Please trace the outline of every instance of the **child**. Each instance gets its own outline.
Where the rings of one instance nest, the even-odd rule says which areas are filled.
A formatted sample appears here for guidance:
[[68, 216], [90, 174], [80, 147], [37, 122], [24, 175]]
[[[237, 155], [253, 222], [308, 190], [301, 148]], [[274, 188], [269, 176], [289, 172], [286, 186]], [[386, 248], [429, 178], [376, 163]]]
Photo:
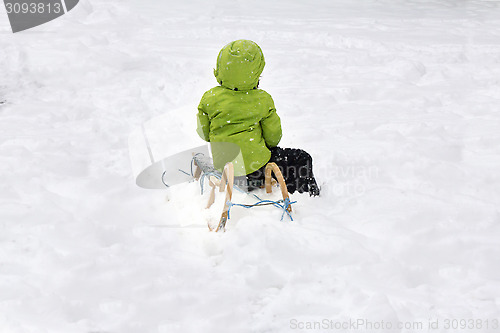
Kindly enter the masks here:
[[312, 172], [312, 158], [307, 152], [297, 149], [284, 149], [277, 147], [282, 135], [280, 119], [276, 112], [273, 100], [269, 94], [262, 89], [258, 89], [259, 79], [265, 64], [263, 53], [257, 44], [248, 40], [238, 40], [225, 45], [218, 55], [216, 68], [214, 74], [220, 86], [211, 89], [204, 94], [198, 107], [198, 134], [206, 141], [210, 142], [215, 167], [221, 169], [226, 162], [233, 161], [236, 176], [245, 176], [249, 191], [264, 185], [264, 169], [268, 162], [275, 162], [282, 171], [289, 192], [308, 192], [313, 196], [317, 196], [320, 192]]

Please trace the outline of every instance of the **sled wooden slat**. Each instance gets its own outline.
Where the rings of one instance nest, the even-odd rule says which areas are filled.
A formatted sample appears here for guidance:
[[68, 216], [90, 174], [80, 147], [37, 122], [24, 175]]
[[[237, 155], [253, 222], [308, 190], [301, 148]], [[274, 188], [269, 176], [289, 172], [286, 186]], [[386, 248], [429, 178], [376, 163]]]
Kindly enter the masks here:
[[[265, 169], [265, 187], [267, 193], [272, 193], [272, 174], [273, 172], [279, 184], [282, 195], [284, 201], [289, 200], [289, 193], [283, 176], [281, 171], [276, 163], [272, 162], [268, 163]], [[290, 214], [292, 211], [291, 205], [287, 205], [287, 210]]]
[[209, 179], [209, 184], [211, 188], [211, 189], [208, 202], [206, 207], [207, 209], [211, 207], [215, 200], [215, 189], [216, 187], [220, 187], [221, 181], [215, 177], [214, 176], [210, 176]]
[[193, 175], [195, 179], [195, 180], [199, 180], [200, 177], [202, 173], [202, 169], [195, 163], [196, 167], [195, 168], [194, 175]]
[[215, 200], [215, 183], [211, 180], [210, 179], [209, 184], [211, 187], [211, 189], [207, 205], [206, 207], [207, 209], [211, 207]]
[[[229, 205], [227, 204], [231, 201], [232, 197], [234, 182], [234, 167], [232, 163], [227, 163], [224, 168], [220, 182], [218, 185], [219, 187], [219, 192], [226, 192], [223, 210], [217, 228], [214, 228], [216, 232], [225, 230], [225, 225], [227, 221], [228, 217]], [[212, 190], [209, 200], [208, 208], [213, 204], [215, 196], [215, 187], [217, 186], [216, 182], [211, 182]], [[208, 224], [210, 231], [213, 231], [213, 228]]]

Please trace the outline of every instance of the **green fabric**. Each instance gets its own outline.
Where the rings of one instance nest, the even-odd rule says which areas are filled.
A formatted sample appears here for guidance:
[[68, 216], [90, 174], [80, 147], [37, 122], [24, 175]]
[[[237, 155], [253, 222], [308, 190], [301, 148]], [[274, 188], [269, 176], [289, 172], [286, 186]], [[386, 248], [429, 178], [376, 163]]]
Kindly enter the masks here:
[[219, 84], [230, 89], [245, 90], [255, 89], [258, 85], [260, 76], [265, 66], [265, 61], [261, 48], [255, 43], [248, 40], [237, 40], [226, 45], [220, 52], [217, 59], [217, 65], [214, 74]]
[[[221, 51], [218, 58], [215, 74], [221, 85], [211, 89], [204, 94], [198, 107], [198, 124], [197, 133], [206, 141], [211, 142], [212, 153], [214, 160], [214, 166], [219, 169], [227, 162], [233, 160], [235, 153], [226, 145], [213, 143], [231, 143], [236, 145], [241, 151], [242, 162], [234, 161], [235, 175], [239, 176], [248, 174], [257, 170], [266, 164], [270, 158], [270, 152], [269, 147], [277, 146], [282, 136], [280, 119], [276, 112], [273, 100], [269, 94], [263, 90], [256, 88], [264, 65], [264, 58], [260, 47], [253, 42], [240, 40], [226, 45]], [[223, 63], [231, 63], [228, 67], [221, 68]]]
[[[280, 119], [276, 112], [273, 100], [269, 94], [259, 88], [248, 91], [235, 91], [219, 86], [205, 92], [198, 107], [198, 133], [204, 140], [212, 143], [219, 142], [227, 142], [236, 144], [240, 148], [243, 159], [244, 165], [235, 165], [235, 174], [239, 176], [248, 174], [257, 170], [268, 162], [270, 158], [269, 147], [277, 146], [281, 138], [282, 133]], [[217, 150], [212, 144], [212, 154], [214, 158], [214, 166], [219, 169], [227, 162], [233, 159], [223, 157], [233, 153], [221, 150], [228, 150], [227, 146], [219, 146]]]

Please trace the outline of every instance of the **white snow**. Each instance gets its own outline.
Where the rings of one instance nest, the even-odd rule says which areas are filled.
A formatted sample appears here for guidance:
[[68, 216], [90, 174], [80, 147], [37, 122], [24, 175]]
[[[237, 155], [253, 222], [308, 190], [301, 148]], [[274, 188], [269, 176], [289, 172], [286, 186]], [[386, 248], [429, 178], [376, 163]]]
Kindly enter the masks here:
[[[5, 11], [0, 12], [0, 101], [0, 154], [0, 331], [9, 333], [74, 332], [115, 333], [158, 332], [277, 332], [314, 331], [306, 327], [331, 320], [338, 324], [359, 319], [395, 324], [392, 330], [358, 327], [358, 331], [453, 332], [445, 327], [447, 319], [474, 319], [468, 332], [499, 331], [492, 328], [500, 317], [500, 172], [500, 5], [497, 1], [403, 0], [329, 1], [224, 1], [82, 0], [71, 13], [30, 31], [12, 35]], [[227, 42], [241, 38], [252, 39], [261, 46], [267, 60], [260, 86], [273, 96], [285, 132], [280, 146], [304, 148], [312, 154], [323, 195], [317, 199], [294, 193], [294, 222], [280, 221], [281, 211], [272, 208], [246, 209], [233, 206], [226, 233], [210, 233], [205, 225], [219, 213], [204, 209], [207, 194], [201, 197], [197, 183], [182, 184], [167, 190], [143, 190], [134, 184], [127, 144], [129, 134], [149, 119], [192, 106], [192, 113], [172, 115], [172, 132], [195, 120], [196, 108], [203, 93], [217, 84], [212, 74], [218, 52]], [[397, 329], [397, 322], [423, 324], [422, 328]], [[438, 328], [428, 329], [429, 322], [438, 320]], [[357, 331], [332, 327], [324, 331]], [[250, 200], [237, 193], [238, 201]]]

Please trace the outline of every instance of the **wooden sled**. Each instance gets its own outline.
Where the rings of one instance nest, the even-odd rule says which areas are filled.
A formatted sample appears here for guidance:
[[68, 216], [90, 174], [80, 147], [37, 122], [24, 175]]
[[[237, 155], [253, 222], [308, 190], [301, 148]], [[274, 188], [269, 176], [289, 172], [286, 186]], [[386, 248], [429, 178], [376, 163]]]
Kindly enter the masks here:
[[[228, 219], [229, 209], [230, 208], [229, 203], [231, 202], [234, 184], [234, 167], [232, 163], [227, 163], [224, 168], [220, 180], [216, 177], [212, 175], [209, 176], [209, 185], [211, 186], [211, 190], [206, 208], [210, 208], [215, 200], [215, 196], [216, 188], [218, 188], [220, 193], [225, 192], [225, 201], [220, 220], [217, 227], [212, 227], [209, 222], [208, 226], [210, 231], [225, 231], [225, 226]], [[267, 193], [272, 193], [272, 188], [275, 183], [272, 174], [274, 174], [279, 184], [284, 202], [290, 202], [289, 195], [282, 173], [278, 166], [274, 163], [268, 163], [265, 169], [265, 187]], [[199, 179], [204, 171], [205, 173], [209, 167], [206, 162], [198, 160], [195, 157], [194, 162], [196, 166], [194, 173], [195, 179]], [[290, 214], [292, 211], [291, 204], [287, 204], [286, 209]]]

